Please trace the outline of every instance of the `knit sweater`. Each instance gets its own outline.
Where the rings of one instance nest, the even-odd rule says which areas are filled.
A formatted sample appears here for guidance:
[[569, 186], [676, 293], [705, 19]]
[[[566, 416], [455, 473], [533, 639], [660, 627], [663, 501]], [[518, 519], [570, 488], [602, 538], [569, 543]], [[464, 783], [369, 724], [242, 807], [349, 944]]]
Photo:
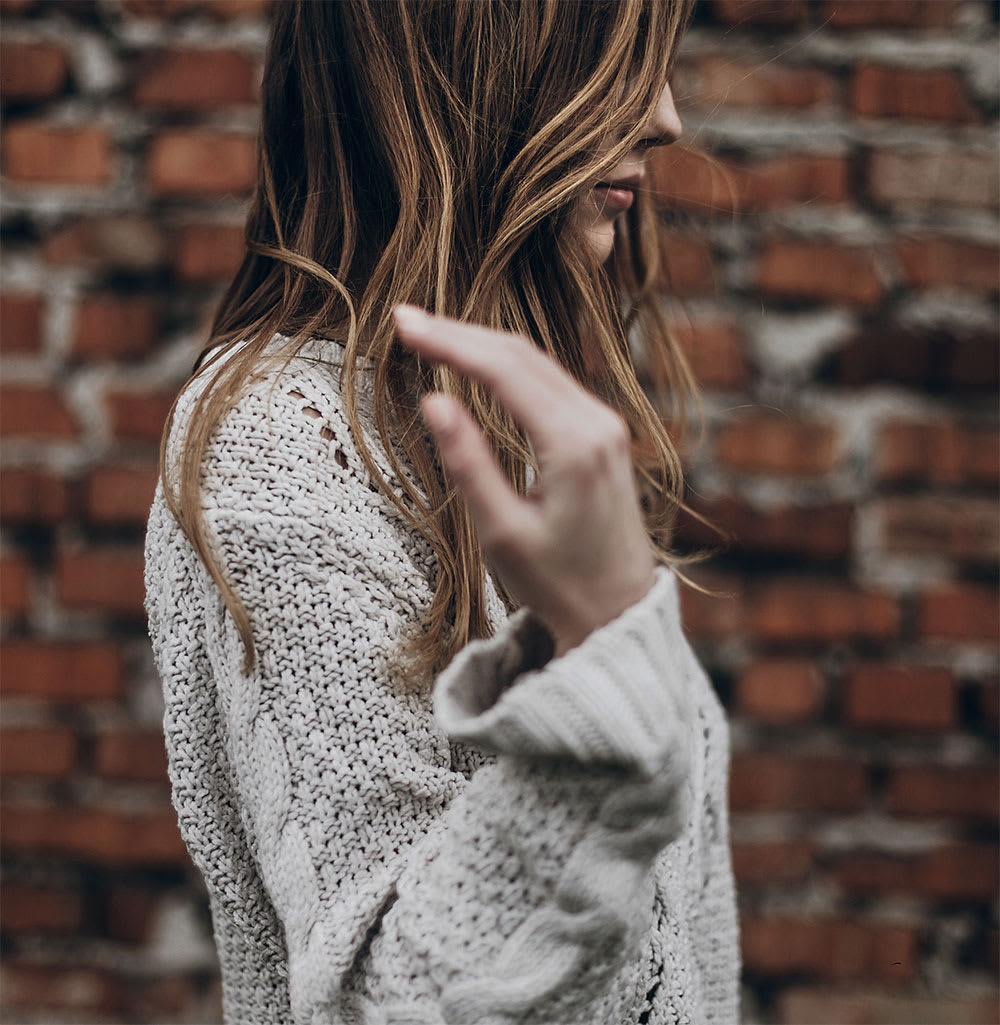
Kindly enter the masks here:
[[[206, 884], [221, 972], [226, 1023], [286, 1025], [533, 1022], [605, 1025], [738, 1023], [738, 932], [727, 819], [729, 734], [722, 707], [682, 632], [676, 575], [662, 566], [648, 595], [558, 658], [549, 635], [527, 606], [509, 616], [489, 576], [486, 591], [493, 637], [469, 643], [430, 687], [406, 687], [393, 653], [431, 603], [435, 570], [432, 549], [369, 478], [349, 432], [337, 381], [342, 349], [316, 339], [285, 367], [258, 379], [214, 433], [203, 463], [203, 500], [209, 537], [250, 616], [257, 652], [256, 668], [244, 674], [242, 643], [220, 593], [157, 491], [149, 521], [146, 548], [147, 612], [165, 702], [164, 727], [173, 799], [184, 841]], [[369, 388], [360, 408], [365, 437], [382, 472], [401, 490], [378, 440]], [[201, 374], [183, 393], [168, 450], [170, 458], [207, 375]]]

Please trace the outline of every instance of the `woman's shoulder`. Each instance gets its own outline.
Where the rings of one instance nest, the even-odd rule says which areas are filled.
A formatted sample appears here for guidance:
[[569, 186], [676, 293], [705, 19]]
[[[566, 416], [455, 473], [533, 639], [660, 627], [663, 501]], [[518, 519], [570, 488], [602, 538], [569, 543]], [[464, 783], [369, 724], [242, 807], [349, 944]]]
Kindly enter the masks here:
[[[318, 338], [295, 344], [287, 335], [275, 334], [263, 346], [246, 340], [208, 350], [205, 359], [182, 388], [176, 411], [176, 420], [186, 420], [204, 410], [203, 396], [211, 392], [227, 394], [225, 419], [238, 421], [258, 412], [262, 402], [271, 405], [285, 403], [287, 398], [298, 399], [303, 389], [329, 413], [343, 409], [340, 378], [345, 359], [344, 349], [338, 343]], [[359, 411], [366, 411], [369, 389], [359, 387]], [[359, 375], [365, 375], [366, 364], [359, 362]]]
[[[201, 460], [203, 494], [209, 506], [216, 502], [246, 502], [252, 508], [266, 497], [279, 497], [286, 515], [300, 513], [311, 503], [336, 501], [364, 507], [365, 512], [396, 518], [399, 513], [377, 488], [358, 444], [358, 436], [377, 470], [402, 499], [406, 491], [395, 472], [376, 425], [371, 367], [360, 359], [355, 374], [356, 418], [353, 426], [342, 389], [344, 350], [337, 342], [315, 338], [293, 348], [288, 337], [276, 334], [244, 369], [234, 366], [234, 377], [213, 384], [216, 372], [247, 351], [239, 343], [206, 364], [184, 389], [171, 432], [169, 463], [180, 455], [182, 443], [200, 416], [211, 428]], [[217, 414], [205, 398], [212, 388], [219, 389], [218, 399], [230, 394]], [[406, 462], [401, 463], [409, 485], [419, 487]]]
[[[265, 449], [293, 461], [324, 451], [331, 444], [354, 449], [341, 379], [345, 359], [343, 348], [336, 342], [315, 338], [294, 346], [288, 337], [277, 333], [261, 347], [239, 342], [220, 352], [212, 353], [182, 388], [174, 413], [167, 450], [176, 457], [200, 418], [211, 427], [204, 455], [206, 461], [258, 454]], [[369, 368], [359, 360], [355, 389], [357, 416], [367, 444], [375, 423]]]

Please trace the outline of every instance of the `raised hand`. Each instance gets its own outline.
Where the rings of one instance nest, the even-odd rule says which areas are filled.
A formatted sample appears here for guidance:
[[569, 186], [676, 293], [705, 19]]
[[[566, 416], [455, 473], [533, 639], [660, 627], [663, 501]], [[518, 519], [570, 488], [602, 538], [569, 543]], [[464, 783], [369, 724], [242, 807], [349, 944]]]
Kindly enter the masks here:
[[646, 595], [654, 582], [655, 559], [643, 522], [630, 456], [630, 436], [624, 421], [615, 411], [584, 389], [559, 365], [526, 338], [428, 314], [405, 304], [393, 310], [400, 341], [425, 359], [439, 361], [487, 387], [518, 422], [531, 442], [539, 467], [539, 478], [525, 497], [511, 489], [477, 423], [461, 403], [442, 392], [423, 397], [421, 410], [440, 450], [442, 461], [467, 503], [481, 544], [508, 591], [531, 609], [553, 634], [558, 657]]

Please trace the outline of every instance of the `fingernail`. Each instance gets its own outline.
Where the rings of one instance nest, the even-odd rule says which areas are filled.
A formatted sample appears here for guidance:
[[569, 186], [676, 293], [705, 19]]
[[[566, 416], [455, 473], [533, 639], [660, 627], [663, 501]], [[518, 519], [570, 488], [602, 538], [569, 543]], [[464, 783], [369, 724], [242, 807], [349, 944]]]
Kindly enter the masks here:
[[425, 417], [430, 421], [431, 425], [439, 431], [447, 432], [455, 425], [455, 414], [451, 403], [439, 393], [430, 393], [422, 399], [422, 406]]
[[401, 304], [393, 308], [397, 326], [408, 332], [419, 332], [425, 329], [428, 319], [426, 313], [418, 307], [408, 304]]

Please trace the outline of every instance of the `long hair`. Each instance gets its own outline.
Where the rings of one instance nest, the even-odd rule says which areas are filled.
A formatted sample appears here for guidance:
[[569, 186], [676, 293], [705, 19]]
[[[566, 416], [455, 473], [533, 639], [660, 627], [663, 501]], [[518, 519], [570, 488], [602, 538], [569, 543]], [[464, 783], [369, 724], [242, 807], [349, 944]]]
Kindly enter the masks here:
[[[213, 431], [259, 373], [292, 356], [331, 324], [344, 325], [344, 360], [338, 384], [354, 441], [372, 479], [430, 544], [438, 560], [433, 600], [420, 630], [406, 641], [406, 661], [419, 681], [440, 670], [467, 641], [491, 634], [485, 603], [486, 562], [466, 507], [438, 463], [429, 434], [419, 426], [417, 396], [433, 388], [463, 400], [488, 436], [512, 486], [523, 493], [533, 453], [522, 431], [487, 390], [407, 352], [394, 338], [391, 311], [400, 302], [414, 303], [435, 313], [527, 336], [621, 414], [632, 431], [634, 460], [651, 540], [661, 563], [675, 566], [705, 557], [670, 552], [667, 541], [682, 498], [683, 469], [661, 413], [646, 396], [637, 371], [637, 351], [659, 394], [677, 397], [683, 426], [688, 390], [703, 413], [696, 383], [655, 299], [665, 277], [662, 238], [651, 196], [640, 193], [617, 232], [614, 254], [601, 266], [572, 216], [581, 199], [635, 148], [669, 78], [695, 0], [433, 0], [286, 2], [275, 5], [263, 79], [257, 179], [245, 226], [246, 255], [217, 309], [198, 373], [210, 375], [181, 440], [175, 488], [168, 478], [166, 452], [176, 401], [161, 444], [160, 473], [169, 507], [213, 577], [242, 638], [248, 673], [256, 659], [250, 615], [211, 547], [201, 503], [200, 466]], [[372, 370], [377, 431], [405, 496], [396, 493], [375, 465], [360, 427], [357, 402], [358, 363], [363, 356]], [[408, 462], [421, 488], [411, 485], [400, 462]], [[288, 337], [288, 345], [275, 354], [274, 333]], [[516, 604], [500, 587], [509, 610]]]

